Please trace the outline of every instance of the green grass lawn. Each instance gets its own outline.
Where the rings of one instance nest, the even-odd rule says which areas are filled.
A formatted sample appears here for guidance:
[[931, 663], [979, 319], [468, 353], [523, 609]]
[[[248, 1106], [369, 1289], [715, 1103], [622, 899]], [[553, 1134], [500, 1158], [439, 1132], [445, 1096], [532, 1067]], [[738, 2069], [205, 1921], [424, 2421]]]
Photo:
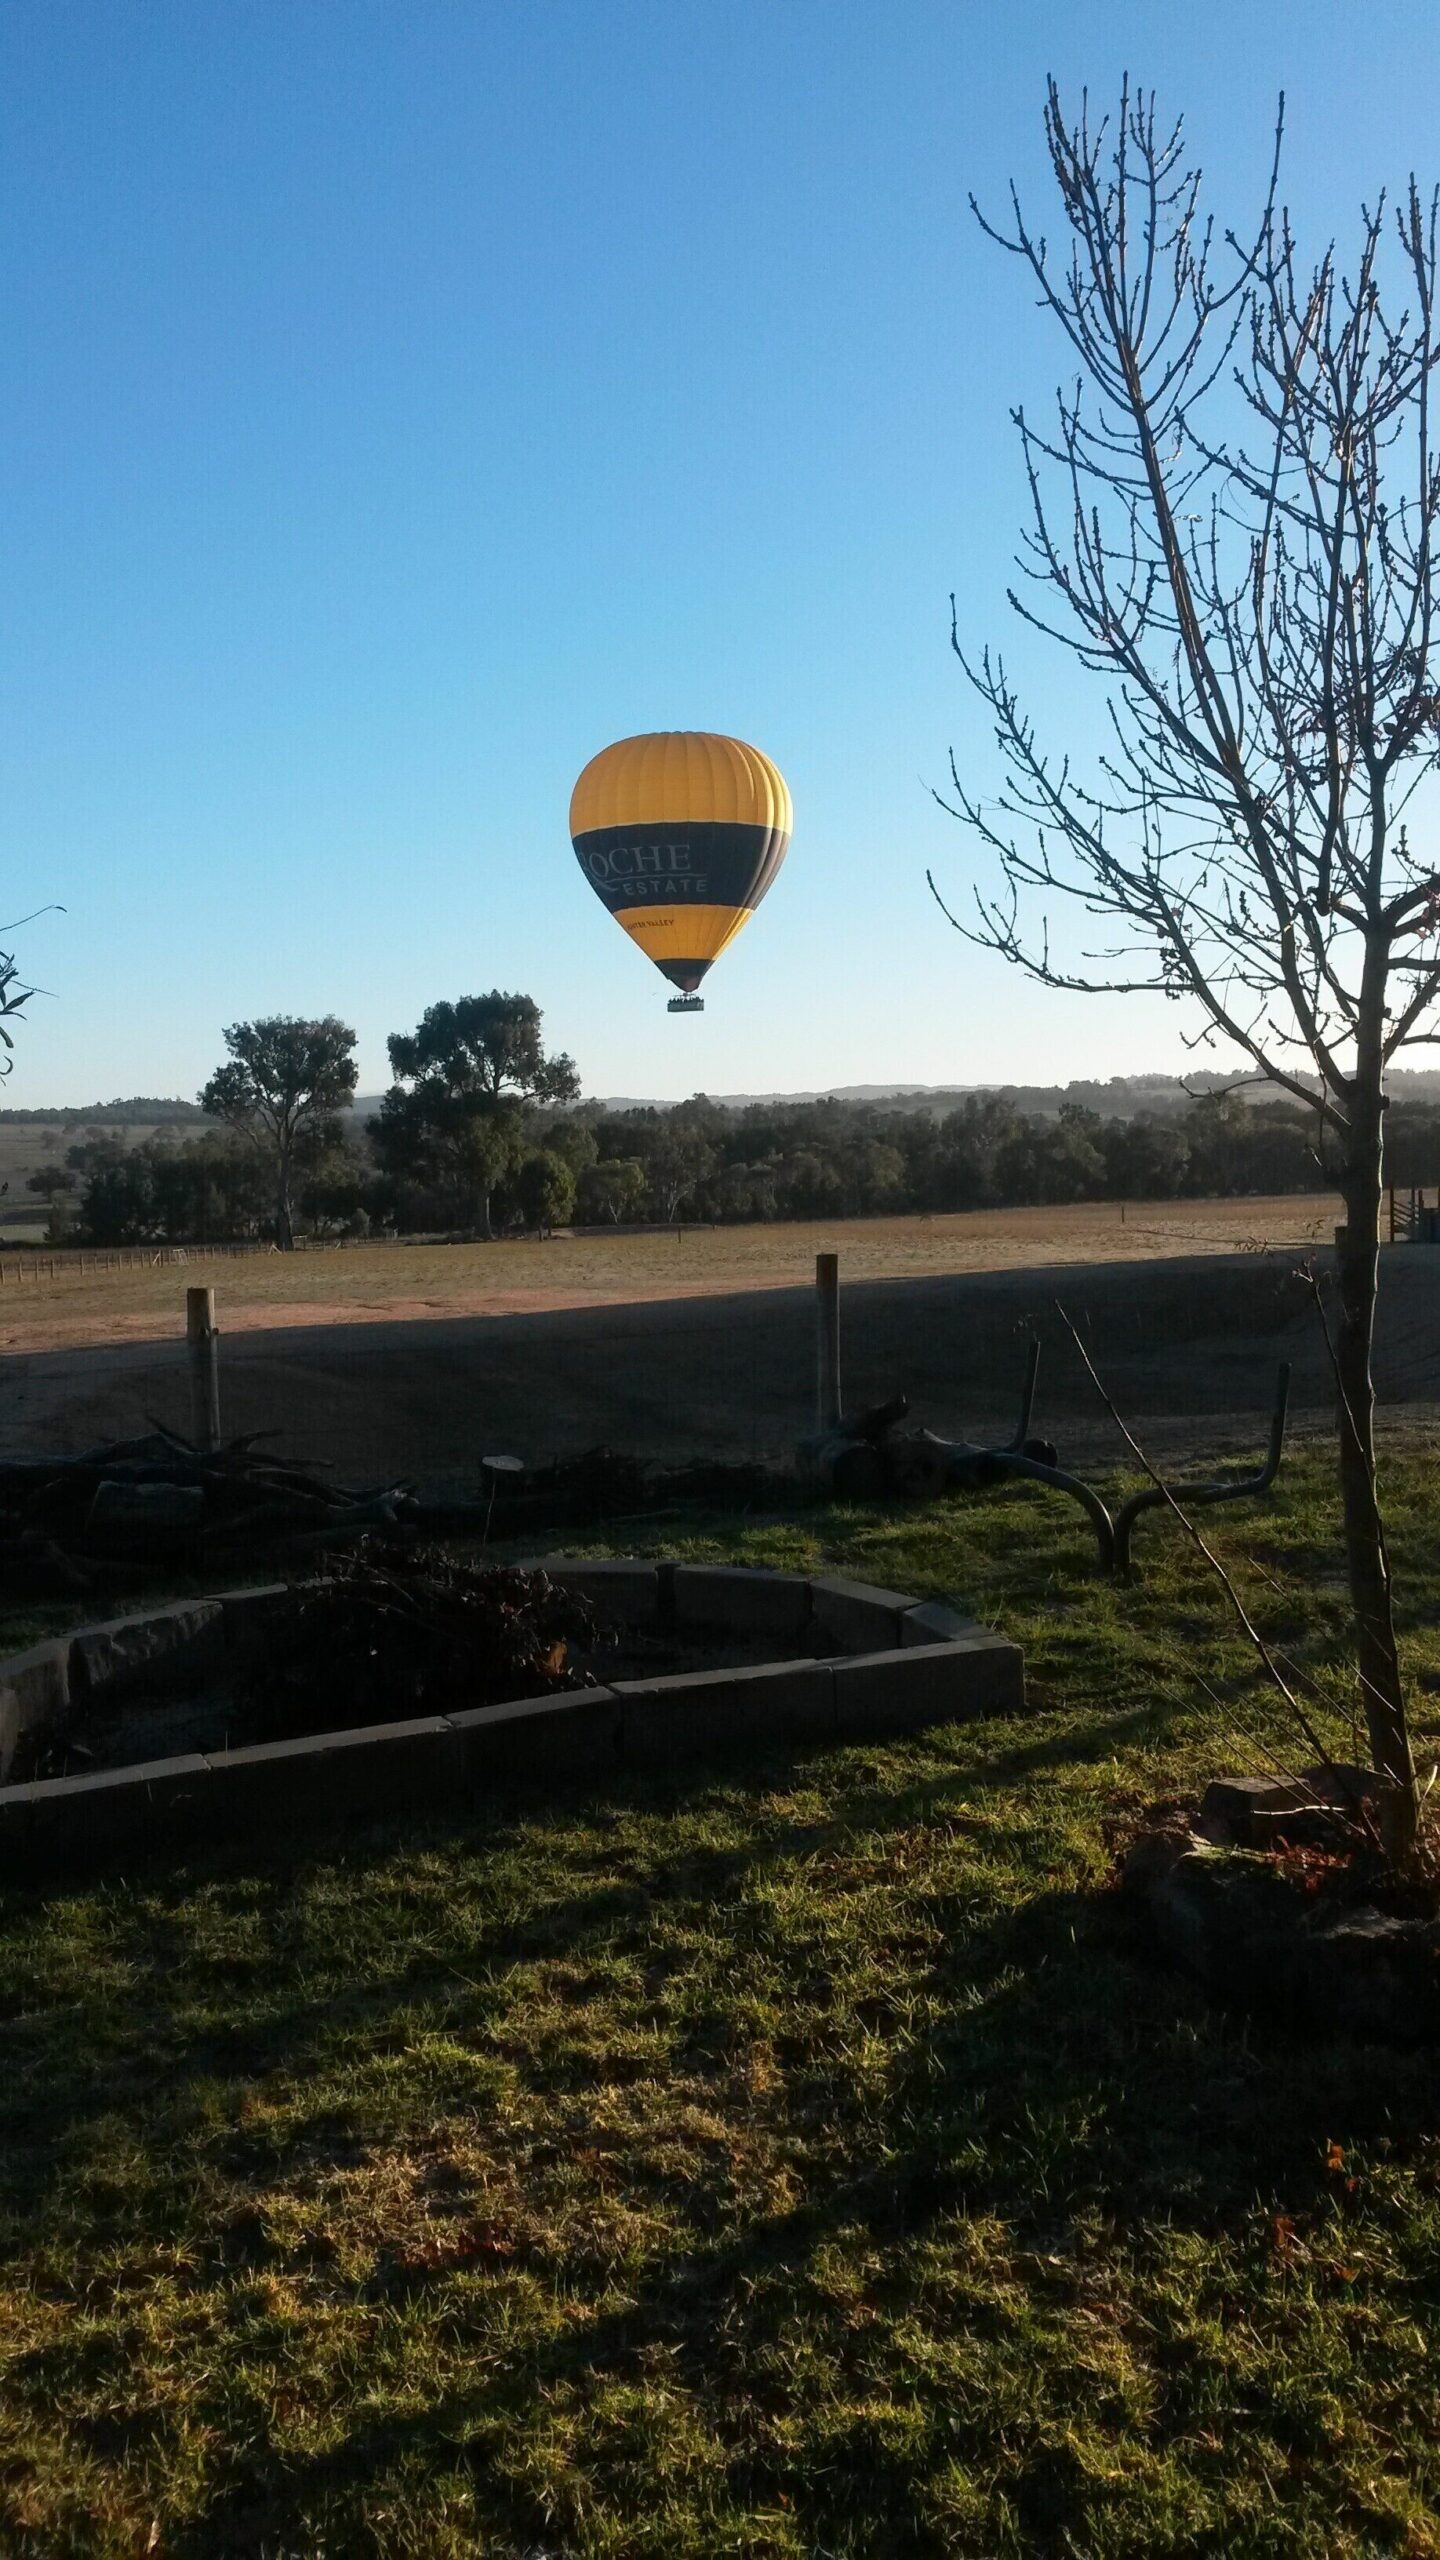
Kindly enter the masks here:
[[[948, 1728], [904, 1745], [730, 1764], [688, 1778], [513, 1800], [486, 1814], [147, 1871], [2, 1905], [0, 2552], [314, 2559], [710, 2555], [1332, 2555], [1440, 2553], [1440, 2074], [1434, 2056], [1302, 2044], [1225, 2016], [1133, 1951], [1108, 1882], [1107, 1819], [1149, 1797], [1288, 1749], [1201, 1571], [1161, 1520], [1140, 1528], [1144, 1583], [1123, 1594], [1095, 1582], [1079, 1516], [1023, 1489], [910, 1515], [834, 1511], [715, 1527], [683, 1552], [847, 1569], [964, 1602], [1026, 1643], [1033, 1703], [1024, 1719]], [[1299, 1450], [1269, 1502], [1211, 1522], [1271, 1630], [1311, 1666], [1336, 1656], [1344, 1628], [1323, 1462]], [[1393, 1456], [1394, 1545], [1421, 1729], [1434, 1732], [1440, 1667], [1440, 1569], [1424, 1449]]]

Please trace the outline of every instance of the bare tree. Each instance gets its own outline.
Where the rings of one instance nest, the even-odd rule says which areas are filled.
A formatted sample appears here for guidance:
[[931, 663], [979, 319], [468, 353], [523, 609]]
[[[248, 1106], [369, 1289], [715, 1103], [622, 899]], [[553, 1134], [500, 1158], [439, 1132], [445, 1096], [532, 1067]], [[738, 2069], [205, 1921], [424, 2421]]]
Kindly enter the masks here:
[[[1418, 1806], [1377, 1481], [1372, 1370], [1387, 1068], [1402, 1048], [1440, 1037], [1440, 874], [1406, 832], [1432, 823], [1420, 793], [1440, 757], [1440, 669], [1434, 661], [1439, 473], [1431, 415], [1436, 335], [1436, 206], [1411, 180], [1402, 205], [1362, 209], [1352, 270], [1330, 249], [1304, 267], [1278, 193], [1280, 122], [1268, 191], [1253, 236], [1214, 235], [1179, 128], [1159, 125], [1153, 98], [1124, 89], [1115, 121], [1068, 117], [1051, 82], [1044, 123], [1069, 254], [1054, 256], [1012, 192], [1010, 223], [986, 233], [1021, 261], [1078, 368], [1044, 429], [1016, 410], [1032, 505], [1011, 606], [1105, 684], [1103, 738], [1086, 764], [1046, 754], [997, 653], [968, 653], [952, 614], [952, 645], [994, 720], [1004, 776], [997, 802], [963, 782], [952, 754], [952, 809], [989, 857], [959, 929], [1048, 985], [1089, 991], [1157, 989], [1199, 1012], [1199, 1038], [1223, 1041], [1252, 1074], [1313, 1104], [1338, 1168], [1346, 1215], [1338, 1240], [1339, 1468], [1357, 1667], [1376, 1767], [1387, 1780], [1387, 1840], [1402, 1865], [1417, 1853]], [[1069, 939], [1051, 942], [1049, 907], [1060, 900], [1101, 928]]]

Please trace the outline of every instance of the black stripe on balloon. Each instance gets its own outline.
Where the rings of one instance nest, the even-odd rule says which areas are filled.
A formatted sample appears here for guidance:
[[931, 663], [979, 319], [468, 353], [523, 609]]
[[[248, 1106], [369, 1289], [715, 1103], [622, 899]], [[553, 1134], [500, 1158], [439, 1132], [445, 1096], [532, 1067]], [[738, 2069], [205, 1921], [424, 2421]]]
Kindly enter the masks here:
[[789, 840], [785, 831], [752, 825], [684, 820], [647, 822], [585, 831], [573, 839], [577, 858], [592, 887], [611, 911], [642, 906], [697, 904], [754, 909], [778, 870]]

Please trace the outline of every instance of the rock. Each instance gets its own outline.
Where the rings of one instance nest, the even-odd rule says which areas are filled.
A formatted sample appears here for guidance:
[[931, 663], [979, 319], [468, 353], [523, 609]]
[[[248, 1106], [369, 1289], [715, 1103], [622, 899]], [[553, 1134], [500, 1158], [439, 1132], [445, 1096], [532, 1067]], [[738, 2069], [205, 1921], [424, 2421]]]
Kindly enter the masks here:
[[1397, 1917], [1361, 1907], [1314, 1930], [1308, 1949], [1308, 2005], [1312, 2024], [1336, 2024], [1354, 2033], [1403, 2042], [1431, 2041], [1440, 2036], [1440, 1921]]
[[1143, 1890], [1167, 1875], [1171, 1868], [1194, 1846], [1193, 1833], [1186, 1829], [1153, 1830], [1144, 1833], [1129, 1846], [1121, 1862], [1120, 1873], [1122, 1885], [1128, 1889]]
[[1205, 1839], [1218, 1845], [1249, 1845], [1251, 1830], [1257, 1816], [1266, 1819], [1288, 1812], [1299, 1814], [1310, 1801], [1308, 1791], [1296, 1780], [1261, 1777], [1234, 1777], [1212, 1781], [1205, 1789], [1199, 1806], [1198, 1827]]
[[205, 1516], [205, 1492], [202, 1485], [129, 1483], [104, 1479], [95, 1488], [87, 1526], [97, 1529], [118, 1528], [142, 1530], [200, 1529]]
[[15, 1760], [25, 1728], [22, 1719], [21, 1701], [15, 1689], [9, 1686], [0, 1686], [0, 1783], [4, 1783]]
[[1333, 1763], [1327, 1766], [1313, 1767], [1301, 1773], [1306, 1787], [1325, 1804], [1353, 1807], [1378, 1802], [1383, 1790], [1383, 1783], [1375, 1771], [1355, 1764]]
[[78, 1633], [70, 1645], [70, 1677], [78, 1696], [129, 1683], [141, 1674], [153, 1679], [161, 1668], [186, 1678], [219, 1651], [223, 1638], [224, 1612], [220, 1601], [204, 1599], [178, 1603], [146, 1616], [113, 1621]]
[[66, 1727], [70, 1710], [71, 1640], [66, 1636], [39, 1644], [0, 1663], [0, 1685], [5, 1703], [0, 1708], [0, 1783], [8, 1780], [33, 1757], [37, 1746]]
[[[1141, 1890], [1162, 1947], [1219, 1994], [1244, 1999], [1269, 1998], [1289, 1969], [1287, 1952], [1303, 1911], [1300, 1894], [1271, 1864], [1251, 1853], [1196, 1842], [1174, 1854], [1157, 1854], [1148, 1868], [1131, 1853], [1125, 1879]], [[1172, 1838], [1165, 1835], [1164, 1852], [1173, 1850]]]
[[1440, 1918], [1397, 1917], [1373, 1908], [1317, 1903], [1270, 1861], [1252, 1850], [1220, 1847], [1166, 1827], [1141, 1835], [1122, 1862], [1122, 1884], [1157, 1945], [1222, 2000], [1314, 2030], [1402, 2042], [1440, 2040]]
[[1259, 1848], [1285, 1841], [1309, 1846], [1338, 1842], [1368, 1807], [1377, 1804], [1382, 1787], [1374, 1772], [1348, 1764], [1308, 1769], [1294, 1778], [1232, 1777], [1214, 1781], [1206, 1788], [1199, 1807], [1198, 1830], [1212, 1844]]

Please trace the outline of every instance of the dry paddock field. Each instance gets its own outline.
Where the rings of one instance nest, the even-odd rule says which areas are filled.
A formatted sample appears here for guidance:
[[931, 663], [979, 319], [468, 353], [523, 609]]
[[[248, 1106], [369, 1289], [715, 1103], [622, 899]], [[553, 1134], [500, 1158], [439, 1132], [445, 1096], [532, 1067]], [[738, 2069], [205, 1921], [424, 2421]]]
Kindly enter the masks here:
[[[1080, 1322], [1116, 1400], [1167, 1454], [1249, 1448], [1263, 1427], [1281, 1358], [1295, 1366], [1297, 1414], [1322, 1414], [1328, 1401], [1323, 1350], [1299, 1266], [1324, 1252], [1338, 1211], [1329, 1196], [1021, 1211], [448, 1247], [391, 1246], [57, 1277], [0, 1292], [0, 1340], [5, 1356], [0, 1451], [71, 1450], [163, 1420], [185, 1427], [184, 1292], [198, 1277], [216, 1284], [226, 1432], [278, 1428], [290, 1450], [325, 1460], [356, 1484], [406, 1475], [432, 1487], [473, 1485], [480, 1455], [506, 1448], [535, 1463], [604, 1442], [663, 1460], [784, 1455], [810, 1423], [813, 1398], [813, 1271], [817, 1250], [840, 1254], [846, 1401], [851, 1410], [905, 1391], [918, 1418], [957, 1436], [985, 1435], [1011, 1422], [1029, 1329], [1045, 1341], [1036, 1425], [1073, 1457], [1117, 1448], [1056, 1308]], [[1379, 1374], [1382, 1398], [1410, 1419], [1440, 1407], [1439, 1260], [1428, 1250], [1387, 1253]]]

